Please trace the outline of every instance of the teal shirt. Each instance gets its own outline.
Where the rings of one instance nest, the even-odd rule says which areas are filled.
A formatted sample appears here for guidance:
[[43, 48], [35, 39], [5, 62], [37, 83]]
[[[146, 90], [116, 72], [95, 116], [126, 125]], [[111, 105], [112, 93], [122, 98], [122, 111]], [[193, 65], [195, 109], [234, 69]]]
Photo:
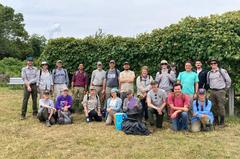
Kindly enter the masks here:
[[183, 72], [182, 72], [179, 74], [177, 79], [181, 81], [180, 82], [182, 86], [182, 93], [188, 94], [189, 95], [193, 95], [195, 93], [194, 90], [195, 83], [199, 82], [198, 76], [197, 73], [196, 73], [192, 71], [190, 72], [185, 71]]

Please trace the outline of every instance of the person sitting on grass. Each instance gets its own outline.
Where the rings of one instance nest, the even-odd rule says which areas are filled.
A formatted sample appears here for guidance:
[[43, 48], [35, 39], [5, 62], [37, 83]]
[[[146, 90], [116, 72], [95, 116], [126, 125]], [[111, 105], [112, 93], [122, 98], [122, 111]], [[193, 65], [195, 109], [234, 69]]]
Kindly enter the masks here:
[[111, 96], [112, 97], [108, 98], [107, 103], [107, 114], [106, 125], [111, 125], [114, 119], [114, 116], [115, 114], [120, 112], [121, 110], [122, 103], [122, 99], [117, 96], [118, 90], [117, 88], [112, 88], [111, 91]]
[[201, 88], [198, 92], [198, 97], [193, 103], [193, 111], [192, 124], [191, 126], [192, 132], [197, 132], [202, 131], [200, 130], [207, 131], [212, 130], [213, 126], [213, 118], [214, 120], [213, 114], [211, 111], [212, 106], [212, 102], [209, 100], [207, 98], [205, 89]]
[[71, 124], [72, 122], [71, 110], [72, 106], [72, 96], [69, 95], [68, 88], [66, 87], [62, 89], [62, 95], [58, 96], [57, 99], [55, 107], [57, 111], [58, 115], [58, 123], [61, 124]]
[[96, 88], [93, 86], [91, 86], [90, 89], [90, 93], [85, 95], [82, 103], [84, 108], [84, 112], [86, 117], [86, 122], [88, 123], [92, 121], [93, 121], [93, 119], [96, 121], [102, 121], [101, 108], [101, 103], [99, 97], [96, 93]]
[[39, 120], [39, 121], [44, 122], [44, 121], [46, 122], [46, 126], [50, 127], [51, 125], [55, 124], [55, 120], [53, 116], [56, 111], [55, 107], [54, 109], [54, 104], [52, 100], [50, 99], [49, 98], [49, 93], [50, 95], [49, 91], [45, 91], [44, 93], [43, 91], [43, 98], [39, 100], [39, 106], [40, 108], [38, 113], [37, 116]]
[[168, 97], [168, 103], [170, 107], [170, 115], [172, 122], [172, 129], [175, 131], [183, 130], [186, 131], [188, 130], [188, 114], [190, 103], [190, 98], [187, 94], [183, 94], [181, 91], [182, 89], [182, 85], [179, 83], [173, 85], [174, 92], [169, 94]]
[[142, 120], [142, 106], [139, 99], [137, 98], [133, 95], [133, 91], [132, 90], [128, 90], [126, 96], [127, 94], [127, 99], [126, 97], [123, 103], [123, 112], [125, 112], [127, 114], [128, 118], [132, 118], [136, 119], [140, 121]]
[[[158, 83], [156, 81], [152, 81], [151, 84], [151, 90], [148, 92], [147, 97], [148, 112], [149, 121], [151, 126], [155, 125], [158, 128], [162, 128], [163, 118], [164, 115], [163, 110], [165, 108], [166, 104], [167, 92], [162, 89], [158, 88]], [[155, 114], [156, 118], [154, 120], [154, 116]]]

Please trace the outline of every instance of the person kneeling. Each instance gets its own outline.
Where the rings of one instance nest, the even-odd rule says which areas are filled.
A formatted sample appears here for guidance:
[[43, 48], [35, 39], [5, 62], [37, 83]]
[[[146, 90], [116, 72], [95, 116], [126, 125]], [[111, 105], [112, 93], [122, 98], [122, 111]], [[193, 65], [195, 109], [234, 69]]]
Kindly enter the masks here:
[[163, 121], [163, 117], [164, 115], [163, 110], [166, 105], [166, 103], [167, 93], [162, 89], [158, 88], [158, 83], [156, 81], [152, 81], [151, 84], [151, 89], [147, 94], [147, 104], [149, 109], [148, 110], [148, 114], [150, 125], [153, 126], [154, 124], [154, 115], [156, 115], [156, 119], [155, 124], [157, 128], [162, 128]]
[[128, 90], [127, 93], [127, 99], [126, 97], [123, 103], [123, 112], [125, 112], [127, 114], [128, 118], [132, 118], [140, 121], [142, 120], [142, 106], [138, 98], [134, 97], [133, 94], [132, 90]]
[[55, 124], [55, 120], [53, 116], [53, 115], [56, 111], [56, 108], [55, 110], [53, 102], [50, 98], [49, 100], [49, 94], [51, 94], [47, 91], [43, 92], [43, 98], [39, 100], [39, 106], [40, 108], [38, 113], [37, 116], [39, 120], [39, 121], [43, 122], [46, 121], [46, 126], [50, 127], [51, 125]]
[[191, 126], [192, 132], [197, 132], [202, 130], [204, 131], [208, 131], [213, 129], [213, 113], [211, 112], [212, 102], [206, 98], [206, 93], [205, 89], [199, 89], [198, 93], [198, 97], [193, 103], [193, 111], [192, 124]]
[[190, 98], [188, 95], [184, 94], [181, 92], [182, 88], [182, 85], [180, 84], [176, 84], [173, 86], [174, 92], [169, 94], [168, 97], [168, 103], [170, 107], [170, 116], [172, 120], [172, 129], [175, 131], [183, 130], [186, 131], [188, 130], [188, 114], [190, 103]]
[[112, 97], [108, 98], [107, 103], [107, 114], [106, 125], [111, 125], [114, 119], [114, 116], [115, 114], [120, 112], [121, 111], [122, 99], [117, 96], [118, 90], [117, 88], [113, 88], [111, 91], [111, 96]]
[[82, 103], [84, 108], [84, 112], [86, 117], [86, 122], [88, 123], [92, 121], [93, 121], [93, 119], [96, 121], [102, 121], [101, 108], [101, 103], [98, 95], [96, 95], [96, 90], [94, 86], [91, 86], [90, 89], [90, 93], [85, 95]]
[[58, 123], [61, 124], [71, 124], [72, 122], [71, 110], [72, 106], [72, 98], [68, 93], [68, 89], [66, 86], [62, 91], [62, 95], [57, 97], [56, 105], [55, 109], [56, 108], [58, 115], [57, 113], [58, 117]]

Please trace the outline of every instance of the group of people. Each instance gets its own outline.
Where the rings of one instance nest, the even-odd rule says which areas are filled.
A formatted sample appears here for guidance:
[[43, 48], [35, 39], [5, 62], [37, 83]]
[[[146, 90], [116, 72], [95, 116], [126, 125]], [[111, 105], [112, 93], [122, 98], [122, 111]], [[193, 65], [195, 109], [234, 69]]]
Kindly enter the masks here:
[[[63, 68], [63, 64], [61, 60], [56, 61], [56, 68], [50, 72], [48, 69], [48, 62], [42, 62], [40, 70], [33, 66], [33, 57], [27, 57], [27, 66], [22, 69], [22, 76], [24, 83], [24, 95], [22, 109], [21, 119], [25, 119], [26, 115], [29, 96], [32, 95], [33, 105], [33, 115], [38, 117], [40, 121], [45, 121], [48, 127], [55, 123], [64, 124], [72, 123], [72, 118], [71, 114], [75, 112], [84, 112], [86, 118], [86, 122], [97, 121], [101, 121], [105, 119], [106, 125], [110, 125], [114, 123], [114, 114], [122, 112], [127, 114], [128, 118], [133, 118], [140, 122], [144, 121], [158, 128], [163, 128], [164, 114], [170, 122], [174, 131], [184, 130], [185, 131], [190, 130], [194, 132], [204, 130], [212, 130], [213, 126], [225, 127], [225, 115], [226, 91], [231, 85], [231, 80], [226, 70], [219, 66], [219, 61], [213, 58], [208, 62], [211, 68], [209, 71], [202, 68], [202, 62], [199, 60], [195, 61], [195, 65], [196, 69], [193, 69], [191, 61], [185, 62], [185, 71], [178, 73], [175, 65], [170, 65], [165, 59], [160, 62], [159, 70], [156, 74], [155, 79], [149, 74], [149, 70], [147, 66], [142, 66], [140, 75], [136, 78], [134, 71], [130, 70], [130, 62], [124, 62], [122, 73], [116, 68], [116, 64], [114, 60], [110, 60], [109, 65], [109, 69], [105, 71], [101, 62], [97, 62], [97, 69], [93, 71], [89, 82], [89, 76], [84, 70], [84, 64], [79, 64], [78, 70], [74, 72], [72, 79], [70, 84], [67, 70]], [[40, 96], [39, 111], [37, 108], [37, 98], [38, 92]], [[54, 96], [54, 102], [48, 97], [52, 92]], [[71, 85], [72, 97], [69, 93], [68, 86]], [[135, 86], [137, 91], [134, 90]]]

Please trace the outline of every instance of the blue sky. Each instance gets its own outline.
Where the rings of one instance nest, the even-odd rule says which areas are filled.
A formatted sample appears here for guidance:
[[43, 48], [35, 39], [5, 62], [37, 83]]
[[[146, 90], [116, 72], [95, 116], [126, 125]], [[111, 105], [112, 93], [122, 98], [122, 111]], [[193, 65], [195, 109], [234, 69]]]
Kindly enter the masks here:
[[173, 23], [177, 23], [180, 19], [190, 15], [195, 17], [206, 16], [213, 14], [220, 14], [229, 11], [240, 10], [240, 0], [117, 0], [42, 0], [0, 0], [3, 5], [11, 6], [18, 12], [23, 13], [27, 31], [31, 34], [35, 33], [46, 36], [48, 38], [53, 38], [62, 36], [67, 37], [76, 37], [81, 38], [90, 35], [92, 35], [100, 28], [106, 33], [125, 36], [135, 36], [140, 33], [149, 32], [153, 29], [158, 28], [162, 28]]

